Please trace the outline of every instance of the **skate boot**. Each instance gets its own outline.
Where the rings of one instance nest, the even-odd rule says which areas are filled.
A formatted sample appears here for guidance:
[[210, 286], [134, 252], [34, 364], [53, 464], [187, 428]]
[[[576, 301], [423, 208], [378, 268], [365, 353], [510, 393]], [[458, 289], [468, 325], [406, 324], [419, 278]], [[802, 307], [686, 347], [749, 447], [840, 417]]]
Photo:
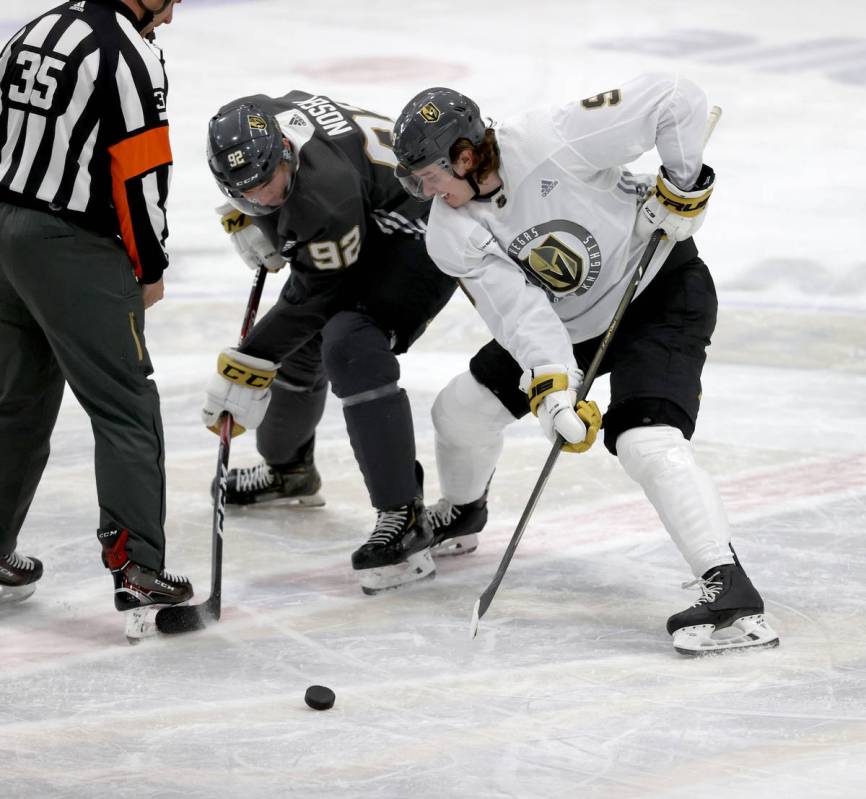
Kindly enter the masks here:
[[443, 556], [453, 556], [471, 553], [477, 548], [478, 538], [477, 533], [484, 529], [488, 516], [486, 491], [481, 498], [469, 503], [456, 505], [443, 498], [434, 505], [425, 510], [432, 529], [434, 537], [431, 553], [434, 557]]
[[35, 583], [41, 578], [43, 571], [43, 565], [38, 559], [17, 554], [15, 551], [8, 555], [0, 556], [0, 605], [9, 604], [22, 601], [32, 595], [36, 588]]
[[126, 543], [128, 539], [128, 530], [109, 527], [96, 531], [103, 548], [102, 557], [104, 565], [110, 569], [114, 582], [114, 601], [117, 610], [126, 613], [126, 634], [130, 643], [135, 643], [142, 638], [149, 637], [156, 634], [155, 613], [162, 607], [186, 603], [193, 595], [193, 589], [188, 578], [168, 574], [165, 570], [158, 572], [131, 561], [126, 552]]
[[358, 572], [363, 592], [367, 594], [375, 594], [383, 590], [435, 576], [435, 567], [429, 551], [433, 536], [421, 499], [417, 499], [411, 504], [402, 506], [393, 510], [378, 510], [375, 528], [367, 542], [352, 554], [352, 568]]
[[779, 638], [769, 625], [763, 615], [764, 607], [761, 596], [754, 587], [740, 564], [736, 563], [717, 566], [705, 572], [701, 579], [684, 583], [682, 588], [699, 587], [702, 595], [693, 606], [667, 619], [667, 630], [673, 637], [674, 647], [679, 654], [695, 656], [743, 648], [779, 646]]
[[[301, 463], [285, 467], [272, 466], [263, 462], [253, 467], [232, 469], [228, 471], [226, 490], [226, 503], [233, 505], [245, 505], [280, 500], [307, 507], [317, 507], [326, 504], [319, 493], [321, 486], [321, 478], [313, 462]], [[212, 497], [216, 492], [216, 478], [211, 487]]]

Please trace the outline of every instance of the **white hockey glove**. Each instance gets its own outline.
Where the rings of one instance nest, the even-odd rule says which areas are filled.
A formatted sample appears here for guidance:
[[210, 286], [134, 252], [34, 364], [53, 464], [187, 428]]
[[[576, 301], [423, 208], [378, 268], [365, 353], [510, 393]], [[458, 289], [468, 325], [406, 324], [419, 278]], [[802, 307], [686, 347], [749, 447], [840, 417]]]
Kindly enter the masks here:
[[603, 419], [595, 401], [581, 401], [575, 406], [577, 389], [583, 377], [580, 370], [560, 364], [547, 364], [525, 371], [519, 385], [529, 396], [531, 411], [537, 416], [546, 435], [552, 443], [559, 434], [568, 442], [562, 446], [562, 451], [579, 453], [587, 451], [595, 440]]
[[221, 352], [218, 359], [217, 371], [208, 382], [202, 416], [203, 423], [214, 433], [219, 434], [222, 415], [227, 412], [231, 414], [234, 421], [232, 437], [257, 427], [263, 419], [271, 397], [270, 386], [275, 376], [277, 365], [271, 361], [246, 355], [233, 348], [228, 348]]
[[682, 241], [695, 234], [704, 221], [704, 211], [714, 187], [715, 174], [712, 168], [704, 163], [694, 186], [689, 190], [684, 190], [675, 185], [669, 178], [666, 169], [662, 166], [657, 177], [656, 186], [650, 190], [639, 210], [635, 226], [636, 234], [646, 242], [657, 228], [662, 228], [669, 239], [676, 241]]
[[225, 231], [230, 234], [232, 243], [240, 257], [249, 268], [255, 271], [262, 265], [270, 272], [276, 272], [283, 268], [287, 262], [271, 243], [266, 235], [253, 223], [249, 216], [236, 209], [230, 203], [225, 203], [215, 210], [221, 217], [221, 222]]

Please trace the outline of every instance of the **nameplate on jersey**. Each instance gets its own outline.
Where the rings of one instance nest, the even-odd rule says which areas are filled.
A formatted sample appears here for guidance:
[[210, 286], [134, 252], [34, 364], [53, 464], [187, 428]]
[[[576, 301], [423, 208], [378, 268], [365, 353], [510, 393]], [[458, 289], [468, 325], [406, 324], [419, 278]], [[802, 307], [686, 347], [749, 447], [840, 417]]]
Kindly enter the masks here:
[[530, 282], [544, 290], [553, 303], [570, 296], [579, 296], [590, 290], [598, 278], [602, 264], [601, 252], [596, 239], [586, 228], [568, 220], [553, 220], [524, 230], [511, 241], [507, 248], [508, 255], [524, 272]]
[[329, 137], [334, 137], [353, 132], [355, 129], [347, 118], [348, 114], [344, 108], [324, 96], [314, 96], [305, 100], [299, 101], [293, 101], [295, 105], [315, 120], [325, 134]]

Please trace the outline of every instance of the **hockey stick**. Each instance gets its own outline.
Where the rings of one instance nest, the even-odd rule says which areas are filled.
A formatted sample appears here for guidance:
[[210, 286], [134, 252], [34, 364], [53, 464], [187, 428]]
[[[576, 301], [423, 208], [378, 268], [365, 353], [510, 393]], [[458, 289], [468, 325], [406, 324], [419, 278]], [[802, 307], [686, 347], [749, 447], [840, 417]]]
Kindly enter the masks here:
[[[471, 623], [471, 632], [473, 639], [477, 634], [480, 620], [488, 609], [511, 561], [531, 515], [535, 508], [565, 442], [562, 436], [557, 435], [553, 445], [493, 579], [475, 603]], [[659, 228], [654, 231], [625, 291], [578, 390], [575, 404], [585, 399], [593, 383], [602, 360], [619, 325], [661, 240], [664, 231]], [[704, 139], [705, 146], [722, 114], [720, 106], [713, 106], [709, 114]]]
[[[182, 605], [167, 607], [158, 611], [155, 618], [155, 624], [160, 633], [171, 634], [200, 630], [209, 624], [219, 620], [221, 613], [221, 595], [223, 532], [225, 510], [228, 466], [232, 431], [234, 421], [231, 414], [226, 413], [221, 416], [216, 476], [216, 490], [214, 498], [212, 536], [211, 593], [205, 601], [197, 605]], [[238, 345], [242, 344], [254, 322], [263, 291], [267, 270], [263, 266], [258, 269], [247, 304]]]

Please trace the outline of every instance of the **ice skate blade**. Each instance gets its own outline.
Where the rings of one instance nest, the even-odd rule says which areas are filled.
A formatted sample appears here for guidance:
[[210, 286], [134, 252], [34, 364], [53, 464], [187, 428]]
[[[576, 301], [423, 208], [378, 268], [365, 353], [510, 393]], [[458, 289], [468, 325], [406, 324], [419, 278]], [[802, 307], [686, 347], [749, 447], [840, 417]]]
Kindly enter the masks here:
[[30, 583], [19, 586], [10, 586], [0, 585], [0, 606], [10, 605], [19, 603], [30, 597], [36, 591], [36, 583]]
[[358, 570], [362, 591], [368, 595], [374, 595], [386, 590], [398, 588], [404, 585], [435, 577], [435, 566], [428, 548], [409, 556], [405, 562], [362, 570]]
[[227, 503], [226, 508], [231, 512], [233, 512], [260, 507], [279, 507], [289, 509], [304, 509], [322, 507], [326, 505], [325, 499], [320, 493], [310, 495], [289, 497], [281, 496], [276, 496], [251, 502], [247, 502], [241, 503], [237, 502]]
[[306, 508], [321, 507], [326, 504], [324, 497], [319, 493], [313, 495], [301, 497], [293, 498], [294, 502], [290, 502], [290, 505], [295, 505], [299, 507]]
[[156, 621], [156, 614], [164, 608], [175, 607], [188, 604], [185, 602], [178, 605], [166, 604], [151, 604], [125, 611], [126, 621], [126, 637], [129, 645], [138, 645], [143, 639], [157, 637], [159, 630]]
[[431, 547], [430, 552], [433, 557], [450, 557], [468, 554], [476, 550], [478, 545], [478, 536], [474, 533], [447, 539]]
[[675, 651], [684, 656], [695, 657], [754, 648], [771, 648], [779, 646], [779, 637], [768, 624], [762, 613], [734, 620], [728, 627], [717, 629], [711, 624], [680, 628], [673, 635], [673, 643]]

